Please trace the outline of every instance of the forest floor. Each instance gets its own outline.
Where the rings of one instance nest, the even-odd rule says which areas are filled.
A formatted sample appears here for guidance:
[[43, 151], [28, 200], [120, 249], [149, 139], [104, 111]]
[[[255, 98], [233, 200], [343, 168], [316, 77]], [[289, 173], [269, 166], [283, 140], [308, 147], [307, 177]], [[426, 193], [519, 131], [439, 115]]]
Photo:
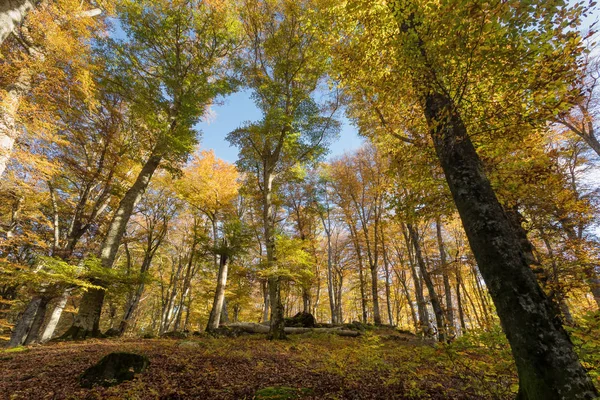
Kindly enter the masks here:
[[[80, 342], [59, 342], [38, 346], [0, 351], [0, 399], [271, 399], [513, 399], [517, 383], [513, 365], [505, 345], [494, 348], [470, 345], [440, 346], [394, 330], [389, 329], [369, 332], [355, 339], [326, 334], [291, 335], [288, 341], [270, 342], [262, 335], [222, 338], [155, 339], [91, 340]], [[79, 384], [80, 374], [107, 354], [117, 350], [147, 355], [150, 366], [132, 380], [110, 388], [82, 389]]]

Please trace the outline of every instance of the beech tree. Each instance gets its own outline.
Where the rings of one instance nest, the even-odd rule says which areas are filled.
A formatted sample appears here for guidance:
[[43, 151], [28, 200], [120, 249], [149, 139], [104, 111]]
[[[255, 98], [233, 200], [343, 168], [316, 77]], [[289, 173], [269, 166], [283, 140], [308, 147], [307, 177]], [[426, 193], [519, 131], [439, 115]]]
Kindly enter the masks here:
[[[554, 317], [553, 309], [530, 268], [520, 240], [491, 186], [472, 140], [473, 133], [481, 129], [486, 116], [497, 116], [490, 123], [517, 124], [525, 118], [542, 124], [561, 109], [561, 96], [569, 88], [557, 86], [556, 76], [562, 76], [561, 82], [573, 81], [577, 73], [576, 61], [581, 48], [578, 32], [566, 30], [567, 20], [577, 19], [581, 11], [579, 7], [569, 8], [563, 4], [540, 2], [523, 3], [510, 1], [493, 4], [477, 2], [463, 8], [453, 1], [443, 3], [403, 1], [361, 2], [348, 3], [344, 19], [359, 22], [363, 28], [349, 47], [356, 51], [351, 57], [356, 60], [368, 54], [377, 54], [380, 59], [362, 64], [384, 64], [377, 79], [390, 75], [389, 63], [394, 60], [392, 75], [408, 83], [397, 88], [395, 98], [404, 103], [409, 113], [424, 125], [437, 155], [479, 267], [492, 297], [515, 358], [520, 378], [519, 399], [594, 398], [597, 393], [577, 357], [567, 334]], [[386, 56], [359, 48], [375, 39]], [[524, 103], [512, 104], [514, 98], [524, 99]], [[478, 104], [480, 108], [470, 108], [467, 104]], [[535, 57], [524, 56], [528, 52], [536, 53]], [[553, 46], [545, 46], [552, 39]]]
[[[148, 133], [148, 153], [134, 183], [125, 194], [115, 211], [99, 253], [103, 268], [112, 268], [120, 242], [132, 213], [161, 162], [171, 163], [172, 168], [189, 153], [196, 141], [196, 133], [193, 127], [216, 96], [227, 93], [232, 89], [231, 80], [225, 72], [226, 57], [234, 44], [235, 28], [226, 10], [219, 4], [209, 4], [205, 2], [171, 1], [143, 2], [124, 1], [118, 9], [122, 28], [127, 36], [123, 39], [109, 39], [103, 47], [108, 61], [107, 80], [129, 100], [132, 120]], [[81, 338], [98, 334], [100, 314], [104, 296], [104, 290], [89, 290], [83, 296], [76, 319], [66, 337]]]
[[[323, 81], [327, 68], [327, 57], [321, 50], [322, 43], [315, 29], [323, 28], [323, 20], [318, 19], [318, 1], [260, 1], [251, 0], [242, 2], [240, 10], [247, 46], [243, 52], [241, 71], [245, 82], [253, 91], [253, 97], [264, 118], [256, 123], [249, 123], [227, 135], [230, 142], [240, 148], [239, 169], [256, 174], [262, 196], [263, 228], [266, 258], [266, 269], [270, 269], [275, 260], [275, 216], [273, 208], [273, 197], [276, 191], [277, 179], [308, 162], [317, 160], [324, 152], [327, 143], [339, 127], [332, 117], [334, 112], [324, 113], [311, 96]], [[283, 307], [280, 296], [280, 278], [275, 273], [268, 278], [271, 313], [271, 325], [270, 336], [274, 339], [282, 339], [285, 335], [283, 329]]]

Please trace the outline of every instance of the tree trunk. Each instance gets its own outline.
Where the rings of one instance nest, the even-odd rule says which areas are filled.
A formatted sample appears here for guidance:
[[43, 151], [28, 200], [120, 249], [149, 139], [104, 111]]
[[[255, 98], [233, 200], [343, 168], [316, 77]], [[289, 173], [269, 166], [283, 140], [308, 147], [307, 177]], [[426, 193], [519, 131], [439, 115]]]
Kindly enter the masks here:
[[594, 399], [598, 394], [577, 357], [569, 337], [554, 314], [549, 301], [539, 286], [533, 273], [527, 263], [525, 255], [517, 237], [485, 174], [482, 164], [469, 137], [465, 126], [451, 99], [445, 94], [432, 91], [424, 93], [423, 101], [425, 115], [435, 148], [460, 216], [471, 247], [496, 307], [498, 314], [514, 355], [520, 380], [519, 399]]
[[42, 295], [41, 300], [38, 307], [25, 341], [24, 344], [28, 345], [39, 342], [39, 334], [42, 326], [44, 322], [47, 310], [48, 303], [50, 302], [51, 298], [47, 296]]
[[[274, 177], [270, 166], [265, 164], [263, 180], [263, 223], [267, 260], [267, 268], [271, 268], [276, 260], [275, 255], [275, 238], [274, 234], [275, 222], [272, 200], [273, 181]], [[284, 309], [281, 300], [281, 280], [279, 276], [270, 276], [268, 279], [268, 285], [271, 311], [270, 316], [270, 329], [269, 338], [274, 340], [285, 339], [284, 324]]]
[[428, 290], [430, 299], [436, 320], [436, 324], [438, 332], [438, 339], [441, 343], [446, 340], [445, 330], [444, 313], [438, 296], [434, 286], [433, 281], [429, 273], [421, 251], [421, 247], [419, 243], [419, 237], [417, 231], [411, 224], [407, 224], [407, 228], [409, 232], [415, 251], [415, 257]]
[[286, 337], [284, 329], [284, 308], [281, 299], [281, 289], [280, 287], [281, 283], [279, 277], [270, 277], [268, 282], [271, 311], [271, 319], [269, 335], [269, 339], [276, 340], [285, 339]]
[[417, 303], [417, 309], [419, 317], [419, 326], [417, 330], [424, 334], [430, 330], [430, 324], [429, 313], [427, 309], [422, 286], [419, 275], [416, 270], [413, 252], [412, 240], [404, 224], [402, 229], [408, 253], [408, 260], [415, 289], [415, 295]]
[[466, 331], [466, 327], [463, 304], [462, 305], [461, 286], [461, 276], [460, 271], [457, 265], [456, 274], [456, 293], [457, 303], [459, 315], [459, 320], [461, 328], [461, 334], [464, 334]]
[[[102, 267], [108, 269], [112, 268], [122, 238], [125, 232], [126, 227], [136, 205], [142, 197], [154, 173], [162, 160], [162, 155], [157, 154], [156, 148], [144, 165], [133, 185], [121, 200], [117, 209], [111, 221], [107, 234], [100, 251], [100, 258]], [[99, 323], [105, 291], [101, 289], [90, 289], [83, 294], [78, 313], [72, 326], [63, 337], [76, 339], [99, 335]], [[94, 282], [101, 285], [101, 282]]]
[[42, 301], [42, 296], [37, 296], [29, 302], [26, 308], [21, 316], [18, 321], [12, 333], [7, 347], [11, 348], [23, 345], [26, 339], [35, 318], [38, 309]]
[[53, 335], [58, 324], [63, 311], [67, 303], [71, 290], [65, 290], [59, 300], [55, 307], [45, 328], [40, 338], [40, 342], [44, 343], [52, 339]]
[[263, 297], [263, 314], [262, 321], [265, 322], [269, 321], [270, 317], [269, 318], [270, 313], [269, 298], [268, 283], [265, 279], [261, 281], [261, 286]]
[[441, 267], [445, 294], [446, 310], [448, 335], [453, 336], [455, 335], [455, 321], [452, 297], [452, 293], [449, 275], [449, 270], [447, 261], [445, 248], [442, 235], [441, 224], [439, 216], [436, 221], [436, 229], [437, 239], [440, 256]]
[[[12, 154], [13, 148], [18, 136], [17, 121], [17, 115], [22, 98], [31, 90], [32, 78], [31, 71], [27, 68], [23, 68], [20, 73], [16, 82], [8, 86], [5, 96], [1, 99], [0, 118], [0, 178], [4, 172]], [[3, 24], [2, 17], [2, 6], [0, 6], [0, 44], [2, 40], [2, 32], [7, 27]], [[5, 1], [7, 0], [0, 0], [0, 4]], [[13, 1], [8, 2], [13, 4]]]
[[227, 282], [228, 268], [228, 259], [226, 255], [222, 254], [220, 258], [217, 282], [213, 304], [206, 329], [207, 332], [218, 329], [221, 317], [221, 314], [225, 299], [225, 290]]
[[33, 9], [37, 1], [25, 0], [0, 0], [0, 46], [17, 27], [21, 25], [29, 11]]

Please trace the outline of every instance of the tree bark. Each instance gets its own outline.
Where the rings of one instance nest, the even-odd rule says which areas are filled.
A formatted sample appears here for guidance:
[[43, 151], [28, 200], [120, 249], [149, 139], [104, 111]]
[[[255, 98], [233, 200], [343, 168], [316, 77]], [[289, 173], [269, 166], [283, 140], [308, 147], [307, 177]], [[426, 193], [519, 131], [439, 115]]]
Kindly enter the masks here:
[[40, 342], [44, 343], [50, 340], [53, 336], [63, 311], [66, 306], [68, 299], [70, 295], [70, 290], [65, 290], [59, 300], [54, 309], [46, 326], [43, 331], [42, 335], [40, 337]]
[[28, 12], [34, 8], [37, 1], [25, 0], [0, 0], [0, 46], [16, 28], [22, 24]]
[[[142, 197], [154, 173], [162, 160], [162, 155], [158, 154], [155, 149], [144, 165], [132, 187], [128, 190], [122, 199], [111, 221], [107, 234], [100, 251], [100, 258], [102, 267], [108, 269], [112, 268], [122, 238], [125, 232], [126, 227], [136, 205]], [[105, 293], [104, 289], [89, 289], [83, 295], [78, 313], [72, 326], [64, 336], [65, 338], [82, 339], [91, 336], [99, 336], [99, 322]], [[94, 282], [99, 285], [103, 282]]]
[[38, 309], [42, 301], [42, 296], [37, 296], [29, 302], [23, 313], [19, 319], [12, 333], [7, 347], [11, 348], [23, 345], [26, 339], [36, 315]]
[[[31, 90], [32, 79], [31, 71], [27, 68], [23, 68], [18, 76], [17, 81], [9, 86], [2, 100], [2, 106], [0, 109], [0, 177], [2, 176], [10, 159], [16, 141], [18, 136], [17, 121], [17, 115], [22, 98]], [[0, 40], [2, 40], [1, 35], [3, 27], [2, 21], [0, 19]], [[0, 18], [2, 17], [0, 12]]]
[[223, 254], [220, 257], [217, 284], [213, 304], [206, 329], [207, 332], [218, 329], [225, 299], [225, 291], [227, 282], [228, 268], [229, 264], [227, 255]]
[[519, 240], [493, 190], [459, 113], [451, 99], [445, 94], [431, 90], [423, 95], [424, 111], [430, 134], [460, 216], [471, 247], [496, 307], [515, 359], [520, 380], [519, 399], [594, 399], [598, 393], [580, 363], [567, 334], [553, 312], [550, 303], [538, 284], [528, 264]]
[[436, 324], [438, 332], [438, 340], [441, 342], [445, 341], [446, 336], [445, 331], [444, 313], [438, 296], [434, 286], [433, 281], [429, 273], [421, 251], [421, 247], [419, 243], [419, 237], [417, 231], [411, 224], [407, 224], [407, 228], [409, 232], [415, 251], [415, 257], [428, 290], [430, 299], [436, 320]]
[[452, 293], [449, 275], [449, 270], [446, 256], [446, 252], [442, 236], [441, 221], [439, 216], [436, 221], [436, 232], [438, 245], [440, 256], [440, 260], [445, 294], [447, 323], [448, 334], [452, 336], [455, 335], [455, 321], [452, 297]]

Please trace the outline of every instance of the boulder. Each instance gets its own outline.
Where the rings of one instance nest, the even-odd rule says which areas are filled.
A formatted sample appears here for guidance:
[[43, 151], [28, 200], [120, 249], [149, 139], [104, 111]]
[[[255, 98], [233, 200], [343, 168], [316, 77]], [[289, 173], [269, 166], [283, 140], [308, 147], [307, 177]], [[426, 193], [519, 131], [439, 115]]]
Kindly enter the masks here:
[[189, 332], [185, 331], [169, 331], [171, 332], [166, 332], [161, 335], [161, 338], [180, 339], [184, 339], [188, 338], [189, 334]]
[[110, 328], [104, 333], [104, 337], [109, 338], [117, 337], [121, 336], [119, 329], [115, 328]]
[[285, 327], [297, 327], [310, 328], [314, 328], [316, 324], [316, 321], [313, 315], [307, 312], [298, 312], [294, 317], [290, 318], [285, 318]]
[[87, 369], [80, 377], [80, 385], [85, 388], [92, 388], [94, 385], [108, 387], [117, 385], [125, 381], [133, 379], [136, 373], [140, 373], [144, 371], [150, 362], [146, 356], [130, 353], [116, 352], [111, 353], [104, 357], [95, 365]]

